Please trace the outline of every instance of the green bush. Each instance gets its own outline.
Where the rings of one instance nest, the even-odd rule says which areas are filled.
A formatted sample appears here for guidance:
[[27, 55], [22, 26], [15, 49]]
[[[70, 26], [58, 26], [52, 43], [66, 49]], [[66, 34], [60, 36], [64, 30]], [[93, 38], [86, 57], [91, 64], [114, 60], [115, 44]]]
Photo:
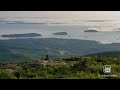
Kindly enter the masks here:
[[0, 79], [16, 79], [16, 78], [13, 74], [13, 73], [7, 70], [0, 70]]

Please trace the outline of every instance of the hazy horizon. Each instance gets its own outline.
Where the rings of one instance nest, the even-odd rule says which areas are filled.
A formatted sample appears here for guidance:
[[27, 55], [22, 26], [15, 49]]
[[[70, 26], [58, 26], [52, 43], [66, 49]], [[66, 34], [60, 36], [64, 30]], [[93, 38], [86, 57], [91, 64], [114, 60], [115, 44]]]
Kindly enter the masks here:
[[[38, 33], [42, 34], [42, 37], [44, 38], [48, 37], [47, 38], [53, 37], [52, 38], [58, 37], [56, 38], [68, 38], [81, 39], [94, 40], [107, 43], [112, 42], [120, 42], [119, 35], [120, 35], [119, 32], [105, 32], [108, 31], [120, 31], [120, 11], [0, 11], [0, 34], [6, 34], [25, 33]], [[52, 34], [56, 32], [66, 32], [69, 34], [66, 36], [55, 36]], [[95, 33], [84, 33], [84, 30], [88, 29], [92, 29], [91, 28], [101, 32]]]
[[[33, 15], [33, 17], [41, 15], [49, 16], [48, 15], [52, 17], [53, 17], [54, 14], [54, 17], [70, 17], [77, 16], [75, 17], [90, 19], [90, 18], [93, 19], [98, 18], [99, 19], [103, 19], [101, 20], [106, 19], [111, 19], [109, 18], [114, 19], [119, 19], [120, 11], [0, 11], [0, 17], [8, 17], [21, 16], [32, 17]], [[108, 17], [105, 17], [106, 16]]]

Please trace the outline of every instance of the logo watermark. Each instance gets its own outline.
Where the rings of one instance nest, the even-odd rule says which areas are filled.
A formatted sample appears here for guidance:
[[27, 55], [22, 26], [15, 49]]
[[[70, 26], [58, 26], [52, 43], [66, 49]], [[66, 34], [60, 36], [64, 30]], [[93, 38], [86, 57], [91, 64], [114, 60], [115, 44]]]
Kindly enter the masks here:
[[109, 77], [107, 78], [112, 77], [117, 77], [119, 75], [108, 74], [110, 75], [101, 75], [99, 74], [100, 77]]
[[118, 75], [111, 74], [111, 65], [104, 65], [103, 68], [103, 73], [105, 74], [101, 75], [99, 74], [100, 77], [105, 77], [109, 78], [113, 77], [117, 77]]
[[111, 73], [111, 65], [104, 65], [103, 68], [103, 72], [106, 73]]

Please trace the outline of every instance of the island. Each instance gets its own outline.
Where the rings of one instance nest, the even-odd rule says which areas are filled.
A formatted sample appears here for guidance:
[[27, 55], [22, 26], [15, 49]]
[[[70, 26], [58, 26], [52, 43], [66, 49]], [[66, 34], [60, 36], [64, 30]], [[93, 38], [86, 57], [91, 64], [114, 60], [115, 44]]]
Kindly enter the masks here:
[[90, 30], [86, 30], [83, 32], [99, 32], [97, 30], [91, 29]]
[[68, 35], [68, 33], [66, 32], [57, 32], [52, 34], [56, 35]]
[[41, 34], [33, 33], [27, 33], [25, 34], [13, 34], [5, 35], [1, 35], [1, 37], [36, 37], [41, 36]]

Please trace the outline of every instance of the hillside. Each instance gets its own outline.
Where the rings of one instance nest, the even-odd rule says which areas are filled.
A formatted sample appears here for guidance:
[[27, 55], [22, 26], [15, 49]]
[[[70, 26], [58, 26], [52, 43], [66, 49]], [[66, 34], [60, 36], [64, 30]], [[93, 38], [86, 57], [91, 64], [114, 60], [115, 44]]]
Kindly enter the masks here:
[[[36, 60], [45, 58], [46, 56], [47, 55], [48, 55], [50, 59], [55, 58], [67, 57], [74, 56], [80, 56], [87, 55], [91, 54], [104, 52], [109, 51], [120, 51], [120, 43], [106, 44], [99, 44], [99, 42], [87, 40], [68, 39], [63, 39], [51, 38], [41, 38], [37, 39], [18, 39], [4, 40], [0, 40], [0, 61], [8, 60], [6, 61], [12, 60], [16, 61], [21, 60], [21, 59], [16, 57], [24, 57], [29, 59], [32, 58], [32, 60]], [[25, 59], [23, 59], [23, 60], [27, 60]]]
[[32, 57], [25, 54], [22, 54], [14, 50], [4, 48], [0, 48], [0, 62], [10, 61], [8, 62], [13, 61], [19, 61], [26, 60], [24, 61], [29, 60], [34, 60], [36, 59]]
[[100, 56], [113, 57], [120, 57], [120, 51], [108, 51], [110, 52], [105, 52], [93, 54], [87, 55], [88, 56]]

